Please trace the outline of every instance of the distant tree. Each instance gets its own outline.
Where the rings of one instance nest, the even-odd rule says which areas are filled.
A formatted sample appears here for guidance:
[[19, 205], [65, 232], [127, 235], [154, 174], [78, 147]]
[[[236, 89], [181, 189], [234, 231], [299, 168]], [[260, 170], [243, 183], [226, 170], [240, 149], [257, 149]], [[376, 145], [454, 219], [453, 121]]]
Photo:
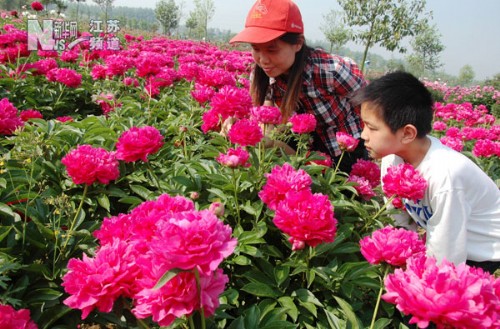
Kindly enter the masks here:
[[387, 69], [387, 71], [391, 72], [396, 71], [405, 71], [405, 67], [403, 62], [400, 60], [393, 59], [389, 59], [386, 63], [385, 65]]
[[79, 10], [80, 2], [84, 2], [87, 0], [70, 0], [70, 2], [76, 2], [76, 21], [78, 21], [79, 17]]
[[411, 43], [414, 53], [408, 56], [407, 60], [411, 67], [412, 73], [420, 77], [424, 76], [428, 73], [434, 73], [436, 69], [442, 66], [439, 59], [439, 55], [445, 48], [440, 40], [440, 36], [435, 25], [426, 28], [418, 34], [415, 37]]
[[156, 18], [160, 23], [163, 29], [163, 33], [170, 36], [172, 29], [177, 28], [179, 21], [180, 17], [180, 13], [179, 8], [176, 4], [174, 0], [160, 0], [156, 5], [155, 12]]
[[334, 48], [337, 49], [344, 45], [348, 41], [351, 39], [351, 30], [345, 27], [345, 23], [342, 18], [340, 12], [332, 10], [323, 16], [325, 21], [320, 27], [320, 29], [324, 34], [326, 38], [330, 43], [330, 53], [332, 53]]
[[108, 18], [108, 14], [110, 13], [114, 0], [93, 0], [93, 2], [97, 4], [100, 7], [104, 14], [104, 23], [107, 22]]
[[489, 86], [493, 86], [495, 89], [500, 91], [500, 73], [497, 73], [497, 74], [493, 76], [493, 78], [485, 80], [484, 83], [484, 85]]
[[208, 23], [213, 17], [215, 13], [215, 5], [213, 0], [194, 0], [195, 4], [194, 15], [197, 21], [197, 28], [201, 29], [201, 31], [205, 39], [208, 39]]
[[191, 38], [192, 36], [192, 31], [197, 28], [198, 24], [197, 17], [196, 19], [196, 14], [193, 10], [193, 12], [190, 12], [190, 14], [185, 24], [187, 29], [188, 29], [188, 37]]
[[417, 34], [427, 25], [427, 20], [430, 15], [424, 12], [426, 2], [423, 0], [337, 0], [344, 12], [344, 18], [347, 24], [353, 28], [352, 40], [364, 44], [364, 51], [361, 63], [361, 70], [364, 70], [364, 66], [368, 51], [373, 45], [378, 45], [390, 51], [397, 50], [404, 53], [406, 49], [401, 42], [403, 38]]
[[474, 71], [472, 67], [473, 66], [466, 64], [468, 65], [465, 65], [460, 69], [458, 79], [458, 83], [461, 85], [468, 85], [472, 83], [474, 79], [475, 75]]

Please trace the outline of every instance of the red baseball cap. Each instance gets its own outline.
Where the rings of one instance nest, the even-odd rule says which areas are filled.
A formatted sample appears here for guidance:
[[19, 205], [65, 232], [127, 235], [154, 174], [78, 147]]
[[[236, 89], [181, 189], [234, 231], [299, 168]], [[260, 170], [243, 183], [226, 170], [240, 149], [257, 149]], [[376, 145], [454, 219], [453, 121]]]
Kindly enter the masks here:
[[247, 43], [265, 43], [275, 39], [283, 35], [288, 32], [297, 33], [303, 33], [304, 31], [302, 19], [300, 11], [296, 4], [289, 0], [258, 0], [252, 7], [247, 16], [245, 24], [245, 29], [230, 40], [230, 43], [242, 42]]

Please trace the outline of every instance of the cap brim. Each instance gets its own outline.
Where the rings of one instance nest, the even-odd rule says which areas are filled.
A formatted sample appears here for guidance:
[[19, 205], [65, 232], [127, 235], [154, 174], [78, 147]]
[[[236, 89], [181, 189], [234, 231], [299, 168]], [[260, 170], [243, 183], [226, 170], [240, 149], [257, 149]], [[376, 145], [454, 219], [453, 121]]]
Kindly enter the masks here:
[[232, 43], [265, 43], [273, 40], [285, 34], [287, 31], [268, 29], [270, 28], [254, 27], [246, 27], [245, 29], [232, 38], [229, 42]]

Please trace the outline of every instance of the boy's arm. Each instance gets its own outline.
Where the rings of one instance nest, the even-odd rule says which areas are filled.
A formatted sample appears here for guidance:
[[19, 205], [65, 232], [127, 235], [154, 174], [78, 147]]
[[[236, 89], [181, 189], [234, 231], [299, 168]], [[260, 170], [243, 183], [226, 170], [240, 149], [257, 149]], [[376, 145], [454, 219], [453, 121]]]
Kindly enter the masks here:
[[440, 261], [444, 258], [456, 264], [465, 262], [467, 258], [467, 219], [470, 217], [471, 209], [467, 201], [463, 190], [452, 190], [439, 193], [431, 199], [431, 206], [434, 211], [427, 224], [426, 246], [428, 254], [436, 257]]

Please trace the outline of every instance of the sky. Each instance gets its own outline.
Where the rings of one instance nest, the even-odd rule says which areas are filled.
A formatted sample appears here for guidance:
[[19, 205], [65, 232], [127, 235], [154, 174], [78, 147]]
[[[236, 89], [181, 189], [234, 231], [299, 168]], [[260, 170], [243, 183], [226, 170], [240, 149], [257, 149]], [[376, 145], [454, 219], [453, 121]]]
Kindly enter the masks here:
[[[442, 70], [449, 74], [457, 76], [464, 65], [469, 65], [473, 68], [476, 80], [483, 80], [489, 78], [500, 72], [500, 0], [426, 0], [426, 10], [432, 12], [431, 24], [435, 24], [441, 36], [440, 41], [446, 47], [440, 56], [440, 60], [443, 65]], [[215, 15], [209, 23], [208, 27], [238, 32], [243, 29], [246, 16], [255, 0], [213, 0], [215, 7]], [[320, 26], [325, 23], [323, 16], [333, 9], [338, 10], [339, 6], [335, 0], [295, 0], [301, 11], [304, 23], [306, 40], [317, 41], [326, 39], [320, 29]], [[113, 6], [154, 8], [158, 0], [115, 0]], [[194, 0], [175, 0], [178, 5], [182, 4], [181, 24], [183, 24], [188, 14], [194, 7]], [[406, 55], [396, 52], [392, 53], [377, 47], [369, 51], [381, 55], [386, 59], [396, 58], [402, 58]], [[347, 44], [351, 50], [362, 50], [361, 45]]]

